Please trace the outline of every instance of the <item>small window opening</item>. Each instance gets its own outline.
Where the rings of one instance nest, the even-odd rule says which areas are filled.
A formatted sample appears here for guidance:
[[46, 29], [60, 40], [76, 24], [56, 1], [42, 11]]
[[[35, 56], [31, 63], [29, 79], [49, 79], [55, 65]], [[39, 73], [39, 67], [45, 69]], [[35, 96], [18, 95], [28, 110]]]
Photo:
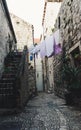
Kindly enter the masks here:
[[71, 52], [71, 53], [74, 63], [75, 66], [77, 66], [75, 67], [80, 66], [81, 62], [80, 56], [81, 58], [80, 53], [79, 47], [78, 47]]

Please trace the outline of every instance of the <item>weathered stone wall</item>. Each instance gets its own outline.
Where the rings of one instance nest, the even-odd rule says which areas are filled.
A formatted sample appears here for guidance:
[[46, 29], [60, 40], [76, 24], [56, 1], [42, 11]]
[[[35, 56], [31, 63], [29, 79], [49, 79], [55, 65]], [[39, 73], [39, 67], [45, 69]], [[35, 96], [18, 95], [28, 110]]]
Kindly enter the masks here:
[[14, 49], [13, 44], [14, 46], [14, 41], [12, 33], [12, 30], [10, 28], [9, 22], [7, 17], [5, 8], [3, 4], [2, 0], [0, 0], [0, 76], [3, 70], [4, 65], [3, 67], [4, 63], [4, 59], [9, 51], [9, 44], [8, 39], [9, 41], [9, 35], [10, 37], [11, 42], [13, 40], [12, 46]]
[[28, 101], [30, 98], [36, 95], [36, 88], [35, 75], [34, 68], [30, 65], [32, 64], [28, 63], [28, 55], [24, 49], [24, 51], [23, 56], [21, 60], [19, 68], [20, 70], [18, 77], [17, 83], [18, 91], [16, 92], [18, 92], [17, 96], [19, 96], [18, 98], [18, 102], [17, 100], [18, 103], [17, 106], [19, 107], [23, 107]]
[[46, 68], [47, 70], [46, 66], [45, 59], [42, 60], [42, 65], [43, 77], [43, 81], [44, 87], [44, 91], [47, 91], [47, 83], [46, 80], [47, 82], [46, 78], [47, 80], [46, 75]]
[[20, 90], [21, 102], [20, 104], [23, 108], [23, 104], [24, 106], [27, 101], [28, 101], [29, 97], [29, 91], [28, 78], [28, 57], [25, 53], [25, 58], [23, 62], [24, 62], [24, 67], [23, 72], [20, 78], [20, 84], [21, 88], [18, 90]]
[[28, 93], [30, 98], [34, 96], [35, 96], [36, 92], [36, 84], [35, 71], [32, 65], [29, 65], [28, 68]]
[[[53, 34], [54, 28], [55, 20], [57, 16], [61, 3], [57, 2], [59, 3], [55, 2], [47, 2], [47, 4], [45, 4], [46, 8], [46, 11], [44, 6], [44, 12], [45, 14], [43, 27], [44, 31], [43, 29], [44, 33], [44, 37], [45, 37], [49, 36]], [[54, 85], [53, 74], [53, 57], [51, 57], [47, 59], [47, 61], [46, 63], [43, 59], [44, 69], [43, 68], [44, 73], [44, 83], [45, 91], [46, 91], [50, 92], [48, 93], [53, 92]]]
[[77, 43], [80, 42], [81, 36], [80, 32], [81, 34], [81, 1], [79, 0], [75, 1], [77, 0], [64, 0], [61, 6], [60, 11], [58, 16], [60, 16], [60, 28], [61, 36], [62, 44], [64, 40], [65, 41], [65, 45], [67, 50], [68, 50]]
[[14, 28], [17, 39], [17, 49], [19, 50], [23, 50], [24, 46], [27, 46], [28, 47], [32, 45], [33, 44], [32, 31], [32, 25], [31, 24], [26, 22], [20, 18], [16, 16], [13, 14], [11, 14], [12, 23]]
[[62, 80], [62, 76], [61, 78], [62, 74], [61, 76], [62, 70], [62, 53], [60, 53], [60, 54], [55, 56], [54, 59], [54, 93], [59, 96], [63, 98], [64, 98], [64, 91], [65, 91], [63, 87]]
[[[60, 21], [59, 20], [58, 22], [58, 17], [57, 20], [55, 26], [57, 30], [58, 28], [59, 23], [60, 23], [60, 35], [61, 43], [64, 44], [66, 51], [67, 54], [68, 52], [71, 56], [71, 53], [78, 45], [80, 50], [81, 50], [81, 44], [80, 46], [81, 42], [81, 1], [79, 0], [75, 1], [77, 0], [64, 0], [62, 4], [60, 9], [59, 14], [58, 16], [59, 18], [60, 16]], [[60, 96], [64, 94], [61, 94], [64, 92], [62, 86], [59, 85], [60, 89], [59, 90], [57, 83], [56, 85], [56, 80], [58, 80], [59, 82], [60, 78], [59, 76], [61, 72], [60, 68], [61, 66], [61, 62], [59, 58], [59, 65], [57, 64], [58, 60], [56, 55], [54, 62], [54, 81], [55, 89], [56, 93]], [[63, 91], [60, 91], [61, 90]]]
[[48, 67], [47, 72], [48, 70], [48, 82], [49, 80], [48, 92], [50, 93], [54, 91], [54, 80], [53, 76], [54, 78], [53, 69], [53, 63], [54, 57], [53, 56], [49, 58], [48, 59], [48, 64], [47, 62]]
[[49, 35], [53, 33], [53, 30], [51, 29], [54, 29], [55, 19], [56, 21], [57, 15], [58, 14], [61, 4], [60, 2], [47, 2], [46, 11], [44, 23], [44, 31], [46, 32], [44, 32], [46, 36]]

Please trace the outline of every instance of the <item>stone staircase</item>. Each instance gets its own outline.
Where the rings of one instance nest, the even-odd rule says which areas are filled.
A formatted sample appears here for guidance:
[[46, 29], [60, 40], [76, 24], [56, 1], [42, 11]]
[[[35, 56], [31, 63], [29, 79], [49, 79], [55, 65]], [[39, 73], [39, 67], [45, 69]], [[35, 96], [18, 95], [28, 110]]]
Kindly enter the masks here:
[[0, 108], [15, 108], [17, 105], [17, 99], [18, 95], [17, 86], [18, 85], [17, 82], [17, 77], [20, 61], [21, 61], [22, 53], [17, 52], [13, 52], [9, 54], [8, 54], [4, 61], [4, 73], [3, 71], [2, 75], [0, 79]]

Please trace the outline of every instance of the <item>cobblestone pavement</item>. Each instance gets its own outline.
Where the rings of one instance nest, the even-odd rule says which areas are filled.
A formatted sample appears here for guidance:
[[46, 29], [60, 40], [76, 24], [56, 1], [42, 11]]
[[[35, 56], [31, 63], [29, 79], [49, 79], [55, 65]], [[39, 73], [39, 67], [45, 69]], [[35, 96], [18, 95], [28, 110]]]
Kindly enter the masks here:
[[[39, 93], [38, 96], [35, 97], [29, 101], [22, 112], [18, 114], [14, 114], [6, 116], [4, 116], [0, 117], [0, 130], [81, 130], [81, 112], [80, 110], [76, 110], [75, 108], [68, 106], [65, 105], [65, 101], [62, 99], [56, 96], [53, 95], [55, 94]], [[4, 128], [2, 127], [3, 125], [4, 127]]]

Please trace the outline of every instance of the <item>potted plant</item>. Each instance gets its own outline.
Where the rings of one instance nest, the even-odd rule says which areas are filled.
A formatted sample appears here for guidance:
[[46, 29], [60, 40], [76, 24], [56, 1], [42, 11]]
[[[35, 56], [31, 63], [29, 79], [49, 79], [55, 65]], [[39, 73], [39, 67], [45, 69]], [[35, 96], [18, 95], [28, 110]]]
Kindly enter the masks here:
[[62, 74], [62, 78], [65, 84], [66, 84], [65, 87], [66, 85], [66, 90], [67, 90], [65, 94], [66, 103], [69, 104], [73, 104], [74, 103], [74, 99], [77, 98], [81, 97], [81, 78], [80, 80], [81, 74], [81, 66], [77, 67], [71, 66], [67, 64], [66, 63], [63, 67]]
[[[62, 84], [65, 92], [64, 96], [65, 94], [65, 99], [67, 104], [74, 104], [76, 98], [81, 98], [81, 67], [80, 63], [79, 65], [75, 67], [75, 66], [71, 64], [71, 60], [69, 54], [67, 53], [66, 55], [66, 50], [64, 46], [63, 45], [63, 49], [62, 53], [63, 51], [62, 56], [62, 66], [61, 70]], [[77, 57], [78, 57], [78, 55], [74, 56]]]

